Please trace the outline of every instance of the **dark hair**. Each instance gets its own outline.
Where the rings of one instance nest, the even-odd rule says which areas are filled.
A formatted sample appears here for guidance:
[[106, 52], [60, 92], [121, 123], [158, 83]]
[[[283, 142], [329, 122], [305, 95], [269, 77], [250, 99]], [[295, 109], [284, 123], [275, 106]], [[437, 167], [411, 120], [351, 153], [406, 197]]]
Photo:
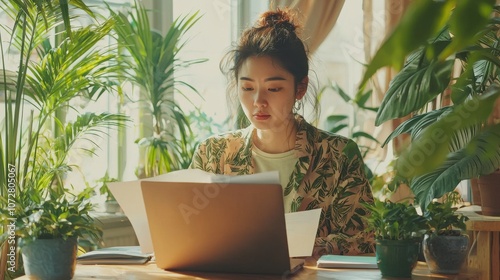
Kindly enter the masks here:
[[237, 83], [239, 72], [242, 65], [249, 57], [258, 56], [269, 56], [282, 67], [294, 76], [295, 87], [307, 76], [309, 71], [309, 62], [308, 53], [304, 44], [297, 34], [298, 25], [294, 22], [291, 10], [282, 10], [278, 9], [275, 11], [270, 11], [264, 12], [256, 22], [253, 27], [244, 30], [237, 45], [225, 55], [220, 65], [221, 71], [228, 77], [228, 100], [233, 110], [238, 106], [234, 106], [234, 89]]

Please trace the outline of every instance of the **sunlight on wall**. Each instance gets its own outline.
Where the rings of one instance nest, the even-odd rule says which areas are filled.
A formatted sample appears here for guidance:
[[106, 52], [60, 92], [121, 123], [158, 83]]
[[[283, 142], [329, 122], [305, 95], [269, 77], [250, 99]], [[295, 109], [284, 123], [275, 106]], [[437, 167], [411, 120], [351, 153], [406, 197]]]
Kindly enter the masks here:
[[[365, 59], [363, 32], [363, 12], [362, 8], [363, 0], [350, 0], [345, 2], [339, 17], [333, 29], [314, 55], [313, 54], [312, 66], [319, 81], [320, 87], [334, 81], [351, 96], [355, 95], [363, 73], [363, 63], [367, 63]], [[328, 115], [335, 114], [352, 114], [352, 107], [346, 105], [339, 97], [330, 91], [329, 94], [324, 95], [321, 101], [321, 119], [324, 120]], [[372, 40], [380, 42], [384, 34], [385, 26], [385, 9], [383, 0], [375, 0], [373, 9], [374, 19], [373, 33], [371, 34]], [[322, 122], [320, 126], [325, 125]]]
[[192, 111], [195, 106], [200, 106], [202, 111], [213, 117], [216, 122], [223, 122], [228, 113], [225, 104], [225, 91], [226, 83], [225, 78], [219, 70], [219, 64], [220, 60], [231, 43], [231, 31], [233, 25], [231, 21], [232, 5], [235, 1], [223, 0], [211, 1], [181, 0], [174, 0], [174, 19], [181, 15], [191, 14], [197, 10], [200, 10], [201, 18], [189, 32], [190, 37], [181, 54], [181, 59], [186, 60], [192, 59], [207, 58], [207, 62], [191, 66], [188, 71], [184, 71], [180, 74], [182, 79], [195, 87], [199, 92], [201, 96], [197, 96], [187, 88], [186, 92], [190, 97], [191, 104], [185, 100], [179, 99], [183, 108], [187, 108], [186, 112]]

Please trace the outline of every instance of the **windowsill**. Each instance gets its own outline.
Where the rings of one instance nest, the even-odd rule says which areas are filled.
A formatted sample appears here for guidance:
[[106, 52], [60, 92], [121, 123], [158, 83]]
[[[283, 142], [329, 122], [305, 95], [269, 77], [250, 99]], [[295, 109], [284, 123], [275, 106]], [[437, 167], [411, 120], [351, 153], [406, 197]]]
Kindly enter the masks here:
[[130, 246], [135, 246], [139, 245], [135, 232], [129, 220], [125, 214], [121, 213], [92, 212], [91, 215], [95, 220], [95, 223], [102, 229], [103, 233], [102, 239], [103, 243], [98, 247]]

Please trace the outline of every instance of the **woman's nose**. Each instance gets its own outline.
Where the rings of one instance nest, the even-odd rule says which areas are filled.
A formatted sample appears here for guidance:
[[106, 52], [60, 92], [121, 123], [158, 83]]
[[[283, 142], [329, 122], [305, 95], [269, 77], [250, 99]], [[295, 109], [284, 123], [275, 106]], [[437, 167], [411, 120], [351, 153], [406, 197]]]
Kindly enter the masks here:
[[256, 90], [254, 97], [254, 104], [256, 107], [267, 106], [266, 93], [264, 89], [260, 88]]

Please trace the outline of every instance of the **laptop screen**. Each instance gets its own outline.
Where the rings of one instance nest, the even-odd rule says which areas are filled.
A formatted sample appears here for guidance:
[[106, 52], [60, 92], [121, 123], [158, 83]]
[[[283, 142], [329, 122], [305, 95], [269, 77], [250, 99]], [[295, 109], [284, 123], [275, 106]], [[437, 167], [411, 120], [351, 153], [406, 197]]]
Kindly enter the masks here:
[[210, 271], [215, 272], [281, 274], [291, 269], [287, 241], [282, 189], [279, 184], [239, 184], [217, 183], [155, 182], [143, 181], [141, 183], [157, 266], [164, 269], [175, 270]]

